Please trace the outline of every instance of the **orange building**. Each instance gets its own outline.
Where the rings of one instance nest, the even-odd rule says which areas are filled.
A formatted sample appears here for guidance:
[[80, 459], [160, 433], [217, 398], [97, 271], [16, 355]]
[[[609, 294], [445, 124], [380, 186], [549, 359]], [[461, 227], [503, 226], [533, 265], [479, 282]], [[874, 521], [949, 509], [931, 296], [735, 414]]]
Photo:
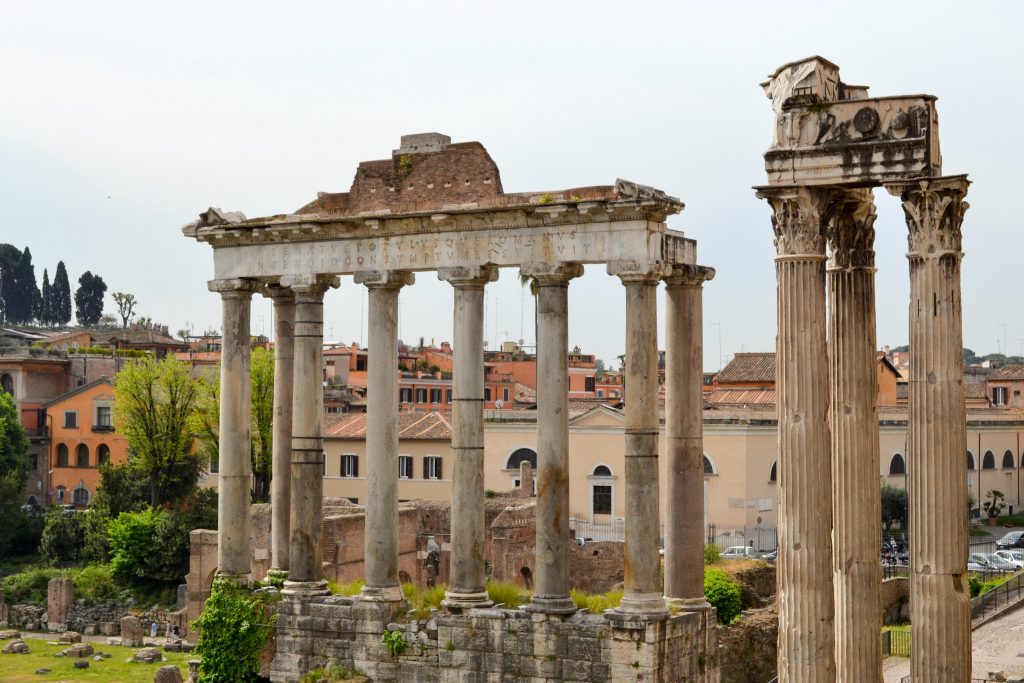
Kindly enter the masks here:
[[101, 378], [64, 394], [43, 405], [50, 428], [50, 479], [49, 504], [83, 506], [91, 501], [99, 482], [99, 464], [107, 462], [118, 464], [127, 461], [128, 441], [114, 432], [114, 387], [109, 379]]

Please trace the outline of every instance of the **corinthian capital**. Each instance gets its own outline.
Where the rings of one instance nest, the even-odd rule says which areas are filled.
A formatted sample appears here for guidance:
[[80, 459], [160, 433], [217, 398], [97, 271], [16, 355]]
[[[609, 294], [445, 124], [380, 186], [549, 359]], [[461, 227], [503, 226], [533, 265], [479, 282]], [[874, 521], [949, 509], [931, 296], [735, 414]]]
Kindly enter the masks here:
[[886, 190], [901, 199], [909, 232], [908, 241], [910, 258], [938, 257], [952, 252], [959, 255], [962, 243], [961, 228], [963, 217], [969, 205], [964, 199], [970, 184], [965, 175], [885, 183]]
[[873, 268], [875, 255], [873, 245], [875, 235], [873, 225], [876, 219], [876, 213], [871, 189], [837, 189], [832, 192], [826, 211], [826, 224], [828, 244], [831, 251], [829, 269]]
[[823, 258], [825, 251], [825, 229], [823, 214], [830, 191], [826, 189], [815, 189], [803, 187], [758, 187], [757, 196], [768, 201], [773, 210], [772, 223], [775, 236], [775, 244], [778, 257], [810, 256]]

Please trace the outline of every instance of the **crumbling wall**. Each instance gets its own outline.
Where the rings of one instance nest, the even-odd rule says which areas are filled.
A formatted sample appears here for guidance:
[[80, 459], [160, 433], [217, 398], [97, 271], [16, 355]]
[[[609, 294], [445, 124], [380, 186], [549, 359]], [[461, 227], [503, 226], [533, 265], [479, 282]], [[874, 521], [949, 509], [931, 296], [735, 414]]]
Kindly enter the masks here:
[[775, 675], [777, 664], [778, 614], [773, 606], [765, 609], [745, 611], [740, 620], [731, 625], [720, 627], [718, 631], [718, 642], [720, 649], [720, 683], [763, 683], [769, 680]]

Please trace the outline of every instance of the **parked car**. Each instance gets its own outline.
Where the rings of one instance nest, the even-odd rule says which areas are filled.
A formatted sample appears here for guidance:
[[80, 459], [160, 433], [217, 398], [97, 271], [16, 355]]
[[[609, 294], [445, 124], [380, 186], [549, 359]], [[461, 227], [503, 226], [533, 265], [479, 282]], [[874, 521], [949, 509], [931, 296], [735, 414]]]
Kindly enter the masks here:
[[777, 550], [774, 550], [762, 556], [761, 559], [770, 563], [774, 564], [777, 560]]
[[721, 555], [721, 559], [750, 559], [759, 557], [759, 553], [751, 547], [745, 546], [732, 546], [725, 550]]
[[1002, 550], [1014, 548], [1024, 548], [1024, 531], [1014, 531], [1008, 533], [996, 542], [997, 550]]
[[1024, 550], [1000, 550], [995, 553], [995, 555], [1014, 565], [1015, 569], [1024, 569]]
[[[968, 567], [969, 571], [992, 571], [988, 557], [982, 553], [971, 553], [968, 558]], [[981, 568], [979, 569], [971, 569], [972, 564]]]
[[1005, 572], [1011, 572], [1016, 570], [1017, 568], [1016, 564], [999, 556], [999, 555], [993, 553], [987, 555], [991, 569], [996, 571]]

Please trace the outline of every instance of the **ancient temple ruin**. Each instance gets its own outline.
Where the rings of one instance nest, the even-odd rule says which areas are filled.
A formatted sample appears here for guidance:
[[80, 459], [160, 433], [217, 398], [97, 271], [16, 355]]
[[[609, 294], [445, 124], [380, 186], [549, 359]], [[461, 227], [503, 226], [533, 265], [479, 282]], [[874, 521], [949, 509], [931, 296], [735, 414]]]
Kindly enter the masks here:
[[907, 463], [910, 518], [912, 673], [914, 683], [967, 683], [971, 675], [970, 596], [967, 584], [967, 493], [963, 476], [966, 450], [960, 291], [961, 229], [968, 183], [965, 175], [942, 176], [935, 97], [926, 95], [869, 98], [866, 87], [841, 82], [837, 66], [819, 56], [781, 66], [763, 85], [776, 113], [772, 145], [764, 155], [769, 184], [755, 189], [772, 206], [778, 286], [777, 362], [779, 427], [779, 682], [786, 683], [821, 681], [878, 682], [881, 678], [879, 586], [881, 582], [878, 426], [875, 371], [874, 208], [871, 188], [881, 186], [901, 200], [909, 233], [910, 291], [910, 428]]
[[[294, 213], [254, 219], [210, 208], [183, 233], [214, 248], [214, 278], [209, 285], [223, 299], [218, 570], [223, 574], [245, 576], [249, 571], [248, 503], [250, 470], [249, 321], [253, 292], [273, 299], [276, 337], [272, 568], [288, 572], [278, 625], [274, 681], [293, 680], [330, 660], [372, 671], [374, 680], [468, 680], [471, 673], [573, 680], [717, 681], [716, 620], [703, 595], [703, 469], [701, 435], [701, 289], [715, 271], [697, 264], [695, 242], [666, 227], [666, 218], [683, 210], [682, 202], [656, 189], [620, 180], [613, 185], [531, 193], [504, 193], [496, 165], [479, 142], [454, 143], [444, 134], [406, 135], [388, 159], [361, 163], [349, 193], [324, 193]], [[444, 604], [447, 611], [415, 655], [396, 660], [381, 642], [382, 629], [405, 613], [398, 571], [397, 305], [399, 289], [413, 284], [416, 272], [434, 272], [454, 288], [453, 448], [458, 452], [453, 479], [450, 583]], [[607, 263], [607, 273], [622, 280], [626, 302], [626, 508], [624, 596], [620, 608], [603, 616], [579, 615], [569, 595], [568, 412], [567, 289], [586, 264]], [[483, 289], [501, 267], [515, 267], [537, 284], [538, 482], [534, 592], [526, 611], [494, 609], [485, 591], [483, 453]], [[357, 601], [329, 597], [321, 571], [323, 297], [346, 274], [369, 290], [369, 337], [365, 586]], [[658, 358], [656, 296], [660, 282], [666, 283], [667, 488], [675, 512], [666, 520], [664, 593], [659, 584]]]

